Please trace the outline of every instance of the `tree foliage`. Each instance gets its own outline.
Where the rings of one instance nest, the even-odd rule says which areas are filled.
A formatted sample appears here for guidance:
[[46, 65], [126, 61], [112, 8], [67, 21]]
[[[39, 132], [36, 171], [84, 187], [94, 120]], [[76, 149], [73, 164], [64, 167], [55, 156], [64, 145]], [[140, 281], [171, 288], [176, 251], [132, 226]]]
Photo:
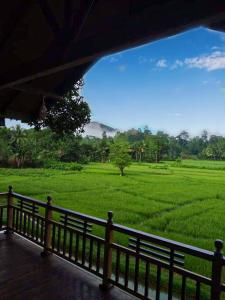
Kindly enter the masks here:
[[[140, 130], [132, 129], [118, 134], [113, 138], [108, 136], [104, 133], [102, 138], [88, 137], [83, 137], [78, 134], [66, 133], [62, 136], [48, 128], [45, 128], [38, 131], [34, 129], [24, 129], [19, 126], [12, 128], [0, 128], [0, 166], [25, 167], [43, 167], [49, 162], [74, 162], [78, 163], [99, 162], [105, 163], [111, 161], [119, 165], [120, 161], [125, 160], [125, 164], [130, 161], [139, 162], [159, 162], [162, 160], [173, 160], [189, 158], [217, 160], [225, 160], [225, 136], [209, 135], [205, 130], [201, 136], [184, 138], [184, 135], [175, 136], [171, 136], [162, 132], [158, 132], [154, 134], [149, 130]], [[117, 161], [116, 156], [119, 158]]]
[[111, 145], [110, 154], [110, 159], [115, 166], [119, 168], [120, 172], [120, 175], [123, 176], [125, 175], [123, 170], [131, 164], [131, 158], [129, 154], [129, 144], [124, 142], [121, 142], [117, 141]]
[[35, 120], [29, 124], [32, 125], [37, 129], [44, 128], [42, 127], [47, 127], [51, 129], [58, 134], [62, 135], [70, 133], [78, 133], [83, 132], [84, 125], [90, 122], [90, 109], [87, 102], [85, 102], [83, 97], [79, 94], [81, 89], [83, 85], [83, 80], [79, 80], [73, 87], [63, 98], [62, 100], [57, 100], [47, 111], [45, 118], [42, 120]]

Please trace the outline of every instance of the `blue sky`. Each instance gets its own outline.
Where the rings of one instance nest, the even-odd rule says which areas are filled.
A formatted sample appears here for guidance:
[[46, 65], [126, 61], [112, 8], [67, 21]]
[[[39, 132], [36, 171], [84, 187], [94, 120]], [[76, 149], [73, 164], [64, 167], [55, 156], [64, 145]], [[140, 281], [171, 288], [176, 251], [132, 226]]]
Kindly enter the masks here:
[[[147, 125], [154, 130], [163, 130], [171, 134], [175, 134], [184, 129], [188, 130], [192, 135], [198, 134], [204, 129], [208, 129], [210, 133], [219, 133], [225, 135], [225, 34], [202, 28], [198, 28], [193, 30], [149, 44], [118, 53], [101, 59], [85, 76], [85, 85], [82, 92], [92, 111], [92, 120], [101, 122], [116, 128], [123, 130], [142, 127]], [[16, 123], [8, 122], [8, 126]]]
[[92, 120], [99, 121], [123, 130], [134, 127], [138, 128], [146, 125], [155, 130], [162, 129], [171, 134], [175, 134], [184, 129], [188, 130], [192, 135], [199, 134], [203, 129], [207, 129], [212, 133], [220, 133], [225, 135], [225, 34], [202, 28], [198, 28], [172, 37], [103, 58], [86, 74], [83, 93], [92, 110]]

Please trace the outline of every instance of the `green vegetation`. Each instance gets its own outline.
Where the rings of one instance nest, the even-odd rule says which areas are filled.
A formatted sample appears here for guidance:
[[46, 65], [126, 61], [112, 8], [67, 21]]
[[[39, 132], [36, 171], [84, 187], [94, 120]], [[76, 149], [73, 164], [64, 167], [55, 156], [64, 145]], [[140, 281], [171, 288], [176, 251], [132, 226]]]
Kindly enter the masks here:
[[115, 143], [111, 145], [110, 154], [110, 160], [120, 171], [120, 175], [122, 176], [126, 175], [124, 173], [124, 169], [129, 166], [130, 166], [131, 162], [131, 158], [129, 154], [129, 145], [130, 144], [117, 141]]
[[225, 138], [220, 136], [209, 136], [205, 130], [200, 137], [196, 137], [190, 138], [188, 133], [183, 131], [176, 137], [168, 135], [160, 131], [154, 134], [146, 127], [142, 130], [133, 129], [117, 134], [114, 138], [108, 137], [104, 132], [102, 138], [88, 137], [83, 137], [80, 135], [74, 135], [72, 129], [68, 130], [70, 133], [61, 134], [54, 132], [47, 128], [37, 131], [33, 129], [24, 129], [19, 126], [10, 129], [4, 128], [0, 128], [0, 166], [5, 167], [45, 167], [46, 161], [65, 162], [74, 162], [84, 164], [91, 162], [108, 162], [113, 159], [115, 162], [115, 156], [111, 152], [115, 150], [114, 144], [116, 145], [120, 144], [127, 145], [128, 151], [126, 150], [127, 161], [129, 156], [133, 162], [154, 162], [158, 163], [163, 160], [172, 160], [177, 167], [182, 165], [182, 159], [209, 159], [217, 161], [225, 160]]
[[[182, 132], [176, 137], [170, 136], [162, 132], [152, 134], [148, 128], [141, 130], [132, 129], [122, 133], [118, 133], [115, 138], [108, 138], [104, 133], [102, 138], [83, 138], [79, 135], [69, 134], [60, 135], [48, 129], [37, 131], [33, 129], [25, 130], [18, 126], [10, 129], [0, 127], [0, 185], [2, 190], [6, 190], [8, 185], [12, 184], [15, 191], [37, 199], [46, 200], [47, 195], [51, 195], [57, 205], [94, 216], [106, 218], [108, 210], [113, 210], [115, 222], [137, 229], [214, 251], [214, 240], [218, 238], [225, 240], [225, 161], [225, 138], [218, 136], [210, 136], [205, 132], [199, 137], [190, 138], [187, 132]], [[185, 267], [204, 275], [210, 275], [211, 266], [205, 262], [200, 263], [199, 259], [185, 255]], [[117, 167], [122, 175], [125, 167], [129, 166], [132, 161], [133, 163], [126, 171], [127, 176], [119, 177]], [[117, 234], [117, 239], [127, 245], [127, 237]], [[94, 233], [103, 233], [100, 229], [94, 226]], [[164, 278], [164, 284], [168, 281]]]
[[[174, 162], [168, 162], [157, 164], [133, 164], [126, 172], [127, 176], [120, 177], [115, 167], [110, 164], [94, 163], [85, 166], [82, 172], [44, 169], [0, 169], [0, 180], [1, 190], [5, 191], [8, 185], [12, 184], [15, 191], [39, 199], [46, 201], [47, 195], [52, 195], [54, 204], [81, 212], [106, 219], [107, 211], [112, 210], [114, 214], [114, 221], [121, 224], [172, 239], [211, 250], [214, 250], [214, 239], [219, 238], [225, 240], [225, 171], [225, 162], [195, 161], [186, 160], [179, 167], [174, 166]], [[191, 269], [203, 273], [210, 273], [210, 268], [204, 264], [196, 264], [193, 259], [187, 257], [184, 264]]]
[[44, 98], [43, 102], [38, 115], [32, 117], [34, 118], [30, 120], [29, 125], [33, 126], [37, 129], [44, 128], [48, 127], [56, 133], [62, 135], [77, 132], [82, 132], [85, 124], [90, 122], [90, 118], [91, 114], [90, 109], [87, 103], [81, 95], [80, 97], [80, 92], [84, 84], [83, 79], [81, 79], [73, 86], [71, 88], [64, 96], [53, 103], [48, 101], [46, 103]]

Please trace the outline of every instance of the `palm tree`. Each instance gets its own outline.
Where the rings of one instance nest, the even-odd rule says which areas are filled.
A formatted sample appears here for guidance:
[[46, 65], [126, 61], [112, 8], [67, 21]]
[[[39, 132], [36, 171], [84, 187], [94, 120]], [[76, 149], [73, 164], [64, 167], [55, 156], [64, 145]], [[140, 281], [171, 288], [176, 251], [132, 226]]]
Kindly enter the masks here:
[[12, 133], [11, 141], [14, 151], [15, 160], [18, 168], [23, 164], [24, 158], [24, 150], [23, 152], [24, 147], [23, 147], [26, 141], [27, 137], [27, 135], [25, 131], [20, 125], [15, 125], [17, 126], [13, 128]]

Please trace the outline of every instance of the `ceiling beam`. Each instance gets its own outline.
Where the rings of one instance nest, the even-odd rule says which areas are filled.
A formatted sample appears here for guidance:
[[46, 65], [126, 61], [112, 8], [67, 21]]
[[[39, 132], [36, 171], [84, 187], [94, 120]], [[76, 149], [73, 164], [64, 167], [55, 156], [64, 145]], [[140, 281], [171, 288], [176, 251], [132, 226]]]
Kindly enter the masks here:
[[118, 51], [152, 41], [178, 33], [195, 26], [210, 24], [212, 22], [221, 20], [225, 18], [225, 3], [221, 5], [221, 1], [217, 0], [211, 1], [200, 0], [196, 1], [182, 1], [178, 4], [168, 4], [167, 6], [154, 9], [152, 8], [146, 9], [142, 12], [128, 17], [124, 20], [115, 24], [112, 28], [102, 28], [96, 35], [84, 40], [79, 40], [71, 44], [66, 58], [63, 53], [61, 60], [54, 61], [49, 63], [49, 58], [45, 61], [46, 57], [41, 61], [34, 62], [14, 70], [0, 78], [0, 90], [7, 88], [33, 80], [72, 68], [79, 66], [86, 63], [94, 61], [103, 56]]
[[45, 19], [46, 19], [47, 23], [51, 29], [54, 34], [56, 34], [60, 32], [60, 27], [57, 21], [57, 19], [54, 14], [47, 0], [37, 0], [38, 3], [43, 15], [44, 15]]
[[54, 99], [61, 100], [63, 99], [63, 97], [57, 94], [50, 92], [48, 92], [38, 88], [34, 88], [29, 86], [24, 85], [21, 85], [17, 86], [13, 86], [9, 89], [11, 89], [22, 92], [33, 95], [37, 95], [39, 96], [46, 97]]
[[21, 0], [16, 8], [12, 13], [10, 17], [10, 23], [7, 23], [7, 26], [4, 27], [4, 34], [2, 38], [1, 37], [0, 45], [1, 53], [4, 49], [4, 47], [16, 28], [17, 28], [18, 24], [23, 18], [29, 8], [31, 4], [31, 2], [23, 1]]

